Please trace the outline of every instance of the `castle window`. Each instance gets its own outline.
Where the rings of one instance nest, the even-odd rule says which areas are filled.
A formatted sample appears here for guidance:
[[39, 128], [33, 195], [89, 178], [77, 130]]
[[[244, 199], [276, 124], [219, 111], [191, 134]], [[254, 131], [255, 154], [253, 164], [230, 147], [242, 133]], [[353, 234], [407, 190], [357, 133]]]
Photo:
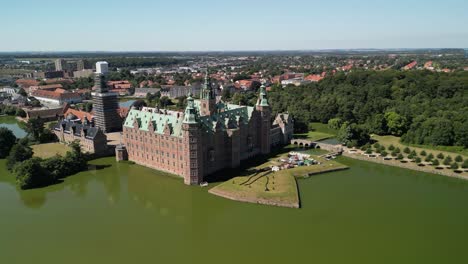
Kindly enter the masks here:
[[210, 162], [214, 162], [215, 160], [215, 151], [212, 149], [208, 151], [208, 159]]

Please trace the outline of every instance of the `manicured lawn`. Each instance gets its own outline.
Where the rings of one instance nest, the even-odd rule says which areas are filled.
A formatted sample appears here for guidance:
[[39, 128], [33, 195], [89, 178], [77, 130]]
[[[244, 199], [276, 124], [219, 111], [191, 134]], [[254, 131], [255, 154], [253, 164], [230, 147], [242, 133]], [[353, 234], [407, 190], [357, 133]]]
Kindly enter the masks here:
[[234, 178], [211, 189], [210, 193], [241, 201], [256, 203], [269, 204], [290, 207], [299, 207], [299, 198], [295, 178], [290, 174], [282, 172], [271, 173], [267, 176], [263, 176], [266, 172], [260, 172], [259, 174], [239, 177]]
[[48, 143], [44, 144], [34, 145], [32, 147], [34, 152], [34, 156], [42, 158], [47, 158], [52, 157], [58, 154], [64, 156], [67, 152], [71, 150], [67, 145], [59, 143]]
[[335, 137], [337, 133], [338, 132], [334, 130], [327, 127], [329, 125], [316, 122], [312, 122], [311, 125], [313, 129], [313, 130], [308, 132], [308, 133], [295, 134], [294, 136], [297, 138], [306, 138], [312, 141], [318, 141], [330, 138]]
[[288, 151], [294, 150], [287, 146], [284, 151], [272, 157], [263, 163], [259, 165], [249, 169], [250, 173], [244, 174], [240, 171], [241, 176], [235, 177], [210, 189], [210, 193], [235, 200], [247, 202], [275, 205], [290, 207], [299, 207], [299, 197], [295, 177], [303, 177], [311, 174], [315, 174], [347, 168], [348, 167], [333, 160], [328, 161], [312, 154], [313, 158], [321, 162], [319, 165], [303, 166], [276, 172], [262, 171], [261, 170], [277, 164], [279, 158], [286, 155]]
[[371, 138], [378, 141], [381, 144], [387, 147], [393, 144], [395, 147], [399, 147], [402, 151], [406, 147], [413, 149], [419, 154], [423, 149], [428, 153], [426, 154], [432, 153], [435, 157], [439, 153], [443, 153], [445, 157], [449, 155], [453, 158], [458, 154], [465, 156], [464, 159], [468, 158], [468, 150], [462, 147], [446, 146], [433, 146], [404, 144], [400, 142], [400, 137], [392, 136], [384, 136], [372, 135]]

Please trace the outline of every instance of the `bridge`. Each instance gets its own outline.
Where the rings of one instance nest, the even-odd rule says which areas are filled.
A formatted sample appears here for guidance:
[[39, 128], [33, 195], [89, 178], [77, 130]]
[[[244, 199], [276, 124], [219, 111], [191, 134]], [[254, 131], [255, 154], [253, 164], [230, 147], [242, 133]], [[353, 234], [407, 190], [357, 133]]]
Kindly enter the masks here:
[[343, 147], [340, 145], [335, 145], [327, 143], [314, 141], [309, 140], [305, 139], [291, 139], [291, 144], [307, 148], [318, 148], [326, 150], [332, 152], [340, 153], [343, 151]]

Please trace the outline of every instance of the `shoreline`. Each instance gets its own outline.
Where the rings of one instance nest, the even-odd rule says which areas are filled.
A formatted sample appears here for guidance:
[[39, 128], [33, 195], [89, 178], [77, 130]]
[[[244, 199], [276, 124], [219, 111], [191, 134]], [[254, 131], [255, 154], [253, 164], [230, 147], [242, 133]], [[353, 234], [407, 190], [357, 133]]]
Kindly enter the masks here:
[[402, 163], [399, 161], [392, 160], [390, 161], [386, 161], [378, 157], [374, 158], [370, 158], [359, 154], [350, 154], [345, 151], [342, 155], [345, 157], [347, 157], [359, 160], [367, 161], [389, 166], [398, 167], [411, 170], [422, 172], [430, 173], [443, 176], [461, 179], [464, 180], [468, 180], [468, 176], [463, 175], [452, 172], [442, 170], [438, 170], [429, 165], [422, 167], [418, 166], [413, 163]]
[[[213, 189], [208, 190], [209, 193], [220, 197], [235, 201], [241, 202], [245, 202], [255, 204], [267, 205], [272, 206], [291, 208], [296, 208], [296, 209], [300, 208], [300, 200], [298, 192], [297, 194], [297, 203], [290, 203], [274, 201], [268, 199], [258, 198], [252, 199], [254, 198], [243, 197], [230, 194], [232, 193], [227, 193], [223, 191], [221, 191], [215, 188], [211, 188]], [[297, 182], [295, 178], [296, 187], [297, 189]]]

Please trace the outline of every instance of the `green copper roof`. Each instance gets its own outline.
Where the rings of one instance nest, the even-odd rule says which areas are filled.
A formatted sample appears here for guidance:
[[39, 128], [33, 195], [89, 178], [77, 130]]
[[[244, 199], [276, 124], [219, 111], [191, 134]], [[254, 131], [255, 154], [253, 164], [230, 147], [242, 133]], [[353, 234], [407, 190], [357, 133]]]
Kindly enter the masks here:
[[260, 88], [259, 99], [258, 97], [257, 105], [262, 106], [269, 106], [268, 100], [267, 98], [267, 94], [265, 90], [265, 87], [262, 83], [262, 86]]
[[171, 136], [182, 137], [182, 128], [183, 116], [181, 112], [179, 119], [176, 115], [155, 113], [149, 111], [145, 111], [134, 109], [132, 109], [128, 114], [124, 124], [125, 127], [134, 128], [134, 122], [137, 121], [139, 125], [139, 129], [143, 131], [150, 131], [151, 124], [154, 128], [156, 134], [164, 134], [164, 130], [167, 124], [171, 131]]
[[[218, 130], [234, 129], [238, 128], [239, 121], [247, 125], [252, 116], [254, 109], [253, 107], [246, 106], [242, 106], [231, 104], [226, 104], [223, 102], [219, 102], [217, 105], [219, 112], [213, 114], [209, 116], [201, 116], [200, 121], [202, 124], [202, 129], [206, 132], [214, 132]], [[200, 101], [195, 100], [195, 104], [199, 107]]]
[[217, 103], [217, 112], [209, 116], [199, 116], [201, 100], [194, 100], [189, 96], [187, 105], [184, 115], [181, 111], [179, 117], [174, 113], [168, 114], [154, 113], [151, 109], [147, 110], [143, 110], [131, 109], [127, 116], [124, 125], [126, 127], [133, 128], [136, 121], [138, 124], [139, 130], [146, 131], [150, 131], [150, 125], [154, 127], [155, 133], [164, 134], [164, 131], [167, 125], [171, 130], [171, 136], [182, 137], [182, 123], [193, 124], [201, 123], [202, 131], [207, 133], [219, 130], [236, 129], [241, 123], [248, 124], [252, 116], [254, 109], [254, 107], [229, 104], [222, 102]]

